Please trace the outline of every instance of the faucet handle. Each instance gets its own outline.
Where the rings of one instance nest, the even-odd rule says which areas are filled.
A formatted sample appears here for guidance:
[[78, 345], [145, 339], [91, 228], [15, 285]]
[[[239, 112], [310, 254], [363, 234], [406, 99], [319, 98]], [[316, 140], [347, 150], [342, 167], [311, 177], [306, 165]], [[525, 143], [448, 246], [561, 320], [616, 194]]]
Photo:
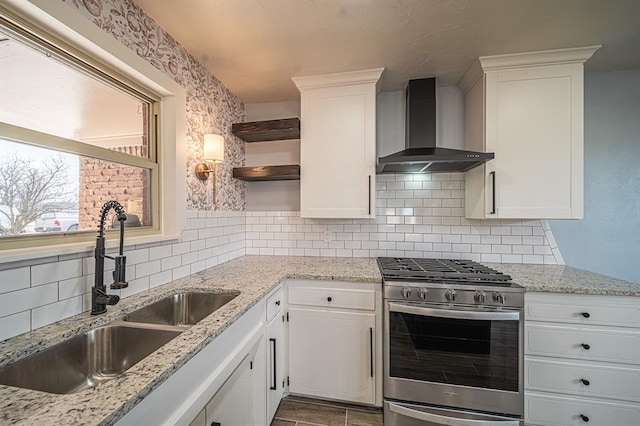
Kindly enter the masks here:
[[114, 282], [110, 286], [111, 289], [120, 289], [129, 287], [125, 277], [126, 267], [126, 256], [122, 255], [118, 255], [114, 257], [115, 263], [115, 268], [113, 272], [113, 276]]

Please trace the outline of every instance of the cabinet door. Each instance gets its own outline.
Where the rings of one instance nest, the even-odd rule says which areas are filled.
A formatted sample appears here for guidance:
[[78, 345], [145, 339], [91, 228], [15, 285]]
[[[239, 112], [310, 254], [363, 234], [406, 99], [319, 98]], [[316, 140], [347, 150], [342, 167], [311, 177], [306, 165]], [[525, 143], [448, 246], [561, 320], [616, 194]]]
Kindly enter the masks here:
[[486, 150], [496, 152], [496, 160], [487, 164], [487, 172], [496, 174], [490, 177], [495, 180], [495, 195], [498, 218], [582, 218], [583, 156], [583, 91], [582, 64], [566, 64], [497, 71], [487, 73], [486, 86]]
[[285, 365], [284, 358], [286, 354], [284, 340], [284, 323], [281, 315], [277, 315], [267, 327], [267, 410], [268, 422], [271, 422], [281, 400], [284, 392], [286, 378], [284, 372]]
[[467, 148], [495, 153], [495, 159], [466, 173], [466, 217], [471, 218], [491, 218], [514, 219], [526, 218], [563, 219], [575, 219], [583, 217], [583, 65], [570, 64], [535, 66], [489, 71], [466, 93], [466, 125], [473, 131], [467, 132], [466, 141]]
[[375, 382], [373, 373], [375, 369], [375, 314], [292, 307], [289, 311], [289, 366], [290, 392], [298, 394], [370, 404], [375, 403]]
[[375, 121], [376, 85], [370, 83], [303, 90], [301, 97], [301, 217], [324, 218], [368, 218], [374, 215], [375, 199]]
[[251, 356], [247, 355], [209, 402], [206, 407], [206, 425], [237, 426], [244, 426], [253, 424], [253, 384], [251, 370]]

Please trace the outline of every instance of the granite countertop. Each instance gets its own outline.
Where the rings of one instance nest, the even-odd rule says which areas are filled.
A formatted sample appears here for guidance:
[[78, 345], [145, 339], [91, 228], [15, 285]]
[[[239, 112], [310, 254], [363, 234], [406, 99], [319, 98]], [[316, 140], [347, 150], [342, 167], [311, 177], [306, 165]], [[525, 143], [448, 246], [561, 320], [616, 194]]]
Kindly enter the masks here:
[[528, 292], [549, 292], [579, 294], [633, 296], [640, 296], [640, 284], [618, 279], [568, 266], [558, 265], [500, 264], [486, 264], [511, 276], [513, 281], [525, 287]]
[[109, 307], [106, 314], [94, 317], [87, 312], [0, 343], [0, 366], [4, 365], [89, 330], [121, 318], [127, 313], [166, 296], [186, 290], [228, 292], [241, 292], [236, 298], [147, 357], [117, 378], [90, 389], [74, 394], [60, 395], [0, 385], [0, 424], [54, 424], [77, 425], [112, 424], [119, 420], [143, 398], [155, 389], [244, 313], [261, 299], [284, 278], [311, 279], [362, 282], [382, 282], [375, 259], [244, 256], [160, 287], [124, 299], [117, 305]]
[[[195, 291], [240, 292], [236, 298], [147, 357], [120, 376], [95, 388], [74, 394], [60, 395], [0, 385], [0, 423], [47, 424], [114, 424], [142, 399], [155, 389], [285, 278], [328, 280], [379, 283], [381, 279], [376, 260], [369, 258], [334, 258], [267, 256], [245, 256], [125, 299], [117, 305], [109, 307], [106, 314], [94, 317], [87, 312], [0, 343], [0, 367], [81, 333], [121, 318], [126, 314], [166, 296], [187, 290]], [[565, 266], [543, 265], [494, 264], [489, 266], [508, 274], [529, 291], [640, 296], [640, 285]]]

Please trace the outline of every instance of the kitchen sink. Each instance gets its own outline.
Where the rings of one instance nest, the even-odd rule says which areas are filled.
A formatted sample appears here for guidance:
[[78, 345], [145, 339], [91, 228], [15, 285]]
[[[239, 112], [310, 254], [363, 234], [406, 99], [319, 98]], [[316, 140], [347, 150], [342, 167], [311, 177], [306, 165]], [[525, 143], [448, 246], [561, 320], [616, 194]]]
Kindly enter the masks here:
[[212, 293], [190, 292], [184, 292], [167, 297], [135, 311], [124, 317], [123, 320], [127, 322], [148, 323], [153, 324], [177, 326], [183, 326], [194, 325], [235, 298], [240, 293]]
[[123, 373], [150, 354], [180, 334], [182, 330], [134, 327], [127, 324], [116, 324], [98, 328], [72, 338], [36, 354], [26, 357], [0, 369], [0, 384], [59, 394], [68, 394], [82, 391], [114, 378]]

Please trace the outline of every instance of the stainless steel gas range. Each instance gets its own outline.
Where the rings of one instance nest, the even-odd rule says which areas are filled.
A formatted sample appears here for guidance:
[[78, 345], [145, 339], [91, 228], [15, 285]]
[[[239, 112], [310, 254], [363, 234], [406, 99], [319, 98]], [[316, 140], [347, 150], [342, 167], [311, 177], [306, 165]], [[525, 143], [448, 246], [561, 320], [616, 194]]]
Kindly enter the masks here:
[[512, 282], [509, 276], [475, 262], [462, 260], [393, 258], [377, 258], [384, 282], [384, 420], [386, 426], [465, 425], [484, 425], [517, 426], [522, 424], [524, 406], [523, 387], [523, 322], [524, 288]]

